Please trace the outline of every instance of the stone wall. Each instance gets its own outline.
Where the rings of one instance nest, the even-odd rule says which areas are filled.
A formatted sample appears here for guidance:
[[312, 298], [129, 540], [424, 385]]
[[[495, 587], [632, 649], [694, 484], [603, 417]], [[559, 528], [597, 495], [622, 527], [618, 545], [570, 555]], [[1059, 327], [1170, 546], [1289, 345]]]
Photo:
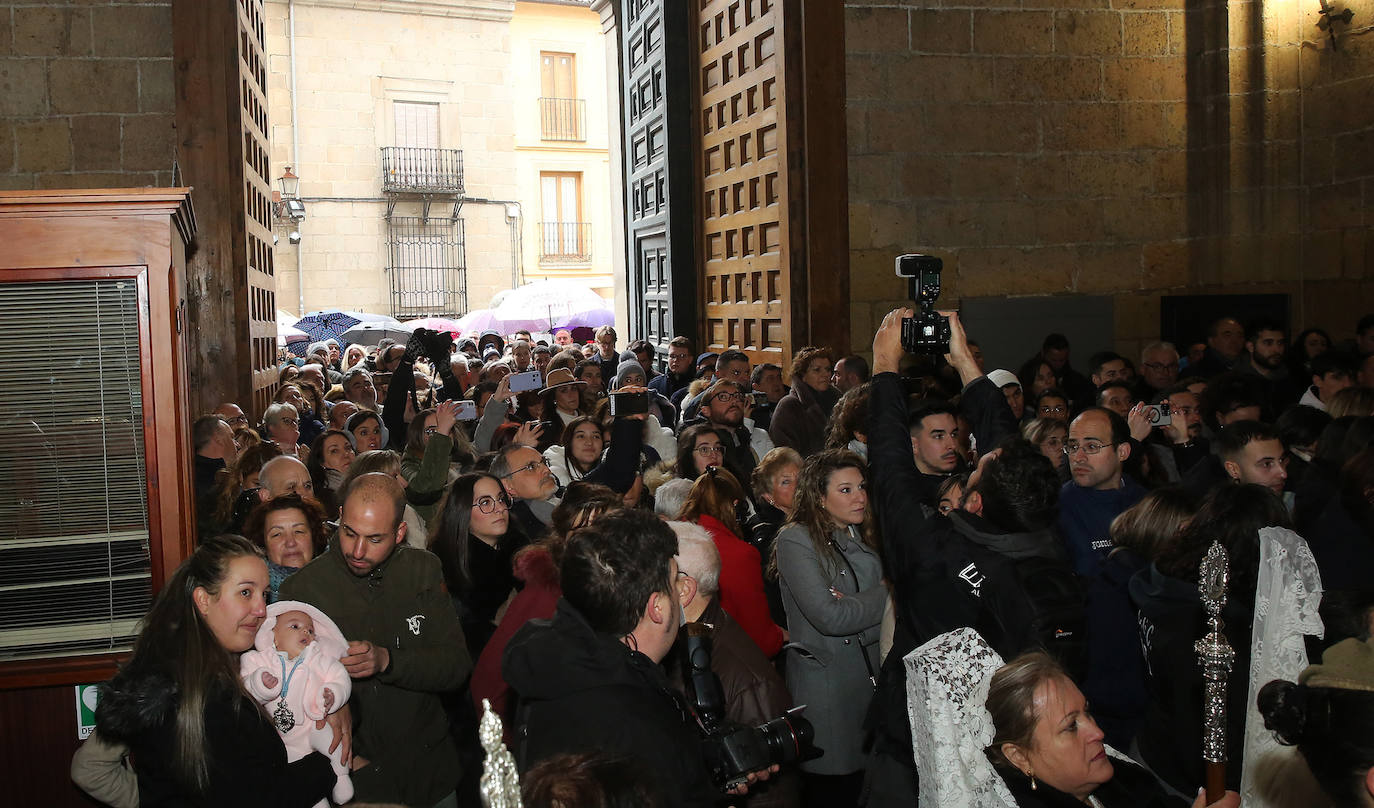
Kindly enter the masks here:
[[175, 152], [171, 0], [120, 0], [119, 4], [92, 0], [85, 2], [0, 2], [0, 189], [170, 186]]
[[853, 345], [865, 346], [877, 321], [905, 292], [892, 273], [892, 255], [916, 250], [941, 255], [946, 263], [944, 300], [999, 295], [1114, 294], [1118, 350], [1133, 351], [1157, 334], [1160, 293], [1285, 292], [1292, 295], [1295, 326], [1321, 321], [1342, 336], [1352, 330], [1355, 310], [1374, 307], [1351, 292], [1354, 280], [1373, 276], [1369, 204], [1374, 172], [1369, 146], [1374, 133], [1374, 41], [1344, 35], [1336, 52], [1315, 26], [1317, 5], [1262, 8], [1253, 1], [1209, 2], [1185, 10], [1182, 0], [882, 0], [846, 4]]

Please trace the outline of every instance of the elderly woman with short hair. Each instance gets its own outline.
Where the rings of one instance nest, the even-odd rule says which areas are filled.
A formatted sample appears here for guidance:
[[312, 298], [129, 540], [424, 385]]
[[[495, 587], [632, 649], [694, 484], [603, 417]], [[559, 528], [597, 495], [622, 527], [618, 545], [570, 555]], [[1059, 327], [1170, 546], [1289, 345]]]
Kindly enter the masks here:
[[274, 443], [282, 450], [283, 454], [295, 457], [303, 463], [308, 459], [310, 449], [300, 442], [300, 420], [297, 408], [289, 403], [280, 402], [270, 405], [264, 412], [262, 425], [259, 431], [266, 439]]

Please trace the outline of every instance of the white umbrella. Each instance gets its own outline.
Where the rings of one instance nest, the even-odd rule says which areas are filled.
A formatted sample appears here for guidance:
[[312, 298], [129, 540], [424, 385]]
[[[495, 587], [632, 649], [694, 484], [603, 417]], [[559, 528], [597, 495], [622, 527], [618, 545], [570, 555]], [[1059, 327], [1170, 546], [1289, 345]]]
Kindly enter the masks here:
[[341, 340], [349, 344], [376, 345], [384, 338], [388, 338], [404, 344], [411, 337], [411, 331], [404, 328], [394, 328], [384, 322], [361, 322], [349, 328], [340, 335]]
[[506, 293], [500, 303], [492, 308], [492, 314], [506, 334], [521, 329], [548, 331], [557, 322], [565, 321], [581, 313], [607, 308], [608, 301], [583, 284], [567, 279], [552, 279], [530, 283]]

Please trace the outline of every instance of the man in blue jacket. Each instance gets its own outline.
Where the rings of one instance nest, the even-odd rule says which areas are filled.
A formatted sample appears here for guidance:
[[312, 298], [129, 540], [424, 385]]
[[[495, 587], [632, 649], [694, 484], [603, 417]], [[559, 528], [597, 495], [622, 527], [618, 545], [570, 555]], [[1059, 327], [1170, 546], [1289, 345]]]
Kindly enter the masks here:
[[1073, 419], [1065, 446], [1072, 478], [1061, 490], [1058, 530], [1065, 543], [1075, 570], [1081, 575], [1092, 576], [1111, 550], [1109, 531], [1112, 520], [1143, 497], [1146, 491], [1123, 473], [1123, 465], [1132, 453], [1133, 445], [1126, 420], [1117, 413], [1103, 407], [1091, 407]]

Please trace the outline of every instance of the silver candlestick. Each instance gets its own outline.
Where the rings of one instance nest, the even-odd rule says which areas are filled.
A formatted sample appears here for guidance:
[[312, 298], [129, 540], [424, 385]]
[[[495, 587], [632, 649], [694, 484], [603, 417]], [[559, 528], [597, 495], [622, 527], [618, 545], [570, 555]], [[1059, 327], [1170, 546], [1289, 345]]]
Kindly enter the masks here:
[[492, 709], [488, 699], [482, 699], [483, 714], [479, 724], [479, 739], [486, 753], [484, 771], [479, 780], [479, 792], [485, 808], [523, 808], [518, 771], [513, 757], [503, 742], [503, 727], [501, 719]]
[[1227, 686], [1235, 655], [1222, 631], [1223, 625], [1220, 616], [1227, 599], [1229, 565], [1225, 548], [1215, 540], [1200, 565], [1198, 586], [1202, 604], [1208, 615], [1209, 632], [1195, 643], [1204, 679], [1202, 751], [1206, 767], [1207, 802], [1211, 803], [1224, 797], [1227, 754], [1226, 736]]

